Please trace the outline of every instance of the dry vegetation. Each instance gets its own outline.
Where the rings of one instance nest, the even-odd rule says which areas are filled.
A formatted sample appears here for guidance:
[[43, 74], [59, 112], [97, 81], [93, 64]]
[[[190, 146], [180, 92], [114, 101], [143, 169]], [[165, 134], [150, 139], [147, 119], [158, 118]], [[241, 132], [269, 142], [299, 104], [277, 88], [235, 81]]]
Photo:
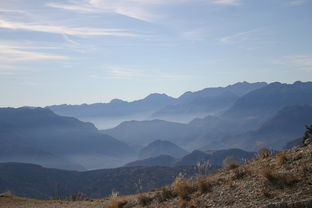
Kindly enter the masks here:
[[[196, 178], [189, 179], [179, 178], [171, 185], [150, 192], [127, 196], [119, 196], [113, 199], [107, 199], [95, 200], [87, 206], [82, 205], [86, 200], [82, 201], [74, 207], [90, 207], [113, 208], [137, 208], [141, 207], [158, 208], [187, 208], [196, 207], [200, 208], [213, 207], [263, 207], [268, 208], [289, 207], [298, 208], [312, 207], [312, 145], [311, 145], [282, 152], [273, 156], [269, 150], [261, 150], [256, 159], [247, 162], [243, 165], [239, 166], [235, 163], [229, 163], [219, 172], [209, 176], [200, 176]], [[46, 201], [46, 204], [57, 203], [52, 201]], [[0, 208], [3, 201], [0, 195]], [[36, 203], [43, 203], [41, 200]], [[15, 206], [5, 206], [9, 208]], [[32, 206], [36, 208], [42, 206]], [[77, 202], [68, 202], [71, 203], [79, 203]], [[48, 206], [43, 207], [48, 208]]]

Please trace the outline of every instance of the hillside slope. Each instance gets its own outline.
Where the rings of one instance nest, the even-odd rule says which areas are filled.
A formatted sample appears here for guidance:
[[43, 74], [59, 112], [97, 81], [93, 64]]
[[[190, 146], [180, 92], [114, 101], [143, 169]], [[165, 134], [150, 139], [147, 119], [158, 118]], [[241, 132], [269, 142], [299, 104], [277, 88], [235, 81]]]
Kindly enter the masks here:
[[132, 168], [128, 167], [111, 169], [105, 169], [81, 172], [75, 171], [69, 171], [45, 168], [38, 165], [18, 163], [0, 163], [0, 193], [8, 191], [19, 196], [41, 199], [49, 199], [56, 196], [62, 198], [78, 192], [84, 193], [87, 197], [98, 198], [111, 195], [112, 191], [117, 191], [122, 194], [130, 194], [135, 193], [139, 190], [135, 185], [141, 183], [142, 191], [148, 191], [171, 183], [180, 172], [183, 172], [190, 176], [195, 173], [193, 167], [136, 167]]
[[191, 180], [180, 179], [175, 181], [172, 185], [164, 187], [160, 189], [140, 194], [116, 197], [112, 197], [94, 200], [88, 199], [81, 201], [43, 201], [21, 198], [6, 194], [0, 195], [0, 207], [20, 208], [24, 207], [35, 208], [48, 208], [53, 207], [74, 208], [81, 208], [85, 207], [92, 208], [140, 208], [144, 207], [155, 208], [204, 208], [208, 207], [219, 208], [236, 208], [240, 207], [257, 208], [312, 208], [312, 143], [308, 146], [291, 149], [274, 156], [269, 156], [266, 154], [261, 154], [256, 158], [239, 167], [232, 165], [228, 166], [219, 172], [209, 176], [205, 176]]
[[[246, 164], [238, 167], [232, 164], [229, 164], [219, 172], [212, 175], [189, 180], [183, 179], [176, 180], [171, 186], [151, 192], [139, 195], [126, 200], [124, 208], [128, 207], [137, 208], [143, 207], [147, 205], [151, 208], [163, 208], [167, 207], [178, 208], [184, 207], [187, 208], [191, 207], [202, 208], [210, 207], [227, 208], [247, 207], [258, 208], [281, 208], [285, 207], [298, 208], [308, 208], [312, 207], [312, 143], [309, 146], [296, 148], [282, 152], [274, 156], [270, 156], [263, 151], [256, 159], [248, 161]], [[115, 200], [115, 205], [119, 200]]]

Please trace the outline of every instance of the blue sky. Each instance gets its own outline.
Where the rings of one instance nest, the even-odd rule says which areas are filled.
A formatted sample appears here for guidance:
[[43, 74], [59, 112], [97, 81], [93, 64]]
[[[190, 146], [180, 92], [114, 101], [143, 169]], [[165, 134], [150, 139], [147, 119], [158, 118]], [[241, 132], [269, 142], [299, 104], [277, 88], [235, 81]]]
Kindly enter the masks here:
[[0, 106], [41, 106], [65, 103], [71, 104], [107, 102], [114, 98], [129, 100], [140, 99], [153, 92], [165, 93], [175, 97], [186, 91], [192, 91], [215, 86], [224, 86], [240, 81], [265, 81], [270, 82], [277, 81], [289, 83], [299, 80], [311, 82], [312, 72], [312, 0], [133, 0], [4, 0], [0, 0]]

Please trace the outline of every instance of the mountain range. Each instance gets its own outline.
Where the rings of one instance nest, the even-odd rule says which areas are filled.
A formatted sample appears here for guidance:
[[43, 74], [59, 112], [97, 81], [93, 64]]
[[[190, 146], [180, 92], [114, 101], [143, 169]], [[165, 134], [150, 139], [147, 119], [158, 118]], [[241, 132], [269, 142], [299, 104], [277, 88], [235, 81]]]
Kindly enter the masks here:
[[36, 163], [49, 167], [71, 169], [81, 170], [85, 168], [90, 169], [114, 166], [113, 160], [121, 160], [135, 154], [134, 150], [129, 145], [101, 132], [91, 123], [82, 122], [75, 118], [61, 116], [57, 115], [50, 110], [42, 108], [0, 108], [0, 161], [5, 162], [10, 161]]
[[223, 167], [226, 160], [230, 160], [237, 163], [242, 163], [246, 160], [248, 160], [255, 157], [256, 154], [253, 152], [249, 152], [238, 149], [225, 149], [227, 150], [208, 151], [204, 151], [196, 150], [179, 158], [175, 158], [169, 155], [161, 155], [131, 162], [125, 165], [125, 167], [135, 167], [144, 166], [142, 167], [151, 166], [166, 166], [170, 167], [177, 166], [175, 167], [182, 166], [195, 166], [199, 163], [203, 163], [207, 162], [214, 167]]
[[[175, 99], [164, 94], [152, 94], [141, 100], [128, 102], [116, 99], [107, 104], [100, 103], [96, 104], [71, 106], [71, 105], [52, 106], [45, 108], [0, 108], [0, 162], [26, 162], [39, 164], [48, 167], [62, 168], [79, 170], [117, 167], [133, 161], [166, 155], [170, 152], [177, 153], [177, 149], [181, 148], [180, 155], [168, 155], [180, 158], [187, 153], [198, 149], [202, 151], [237, 148], [249, 151], [255, 151], [264, 146], [276, 149], [282, 149], [288, 142], [300, 137], [305, 125], [311, 124], [312, 82], [297, 82], [292, 84], [272, 83], [238, 83], [222, 88], [208, 88], [195, 92], [187, 92]], [[133, 115], [144, 114], [149, 117], [156, 114], [160, 115], [170, 108], [176, 109], [165, 114], [171, 117], [175, 115], [194, 115], [199, 112], [210, 114], [213, 110], [214, 114], [194, 119], [187, 123], [182, 123], [156, 119], [136, 121], [131, 119]], [[110, 119], [121, 118], [129, 118], [114, 128], [99, 131], [92, 123], [79, 120], [67, 115], [87, 117], [87, 116]], [[157, 146], [157, 140], [167, 141], [157, 148], [151, 148]], [[216, 104], [222, 99], [222, 104]], [[147, 147], [151, 142], [153, 147]], [[57, 114], [67, 114], [63, 116]]]
[[193, 119], [199, 117], [203, 117], [211, 114], [215, 114], [227, 109], [229, 107], [240, 97], [254, 90], [258, 89], [267, 85], [265, 82], [252, 83], [244, 82], [241, 82], [225, 87], [208, 88], [193, 92], [187, 92], [176, 98], [171, 97], [164, 94], [153, 93], [142, 99], [129, 102], [118, 99], [114, 99], [109, 103], [100, 103], [76, 105], [61, 105], [47, 106], [47, 108], [60, 115], [74, 117], [84, 121], [88, 121], [94, 123], [99, 129], [105, 129], [114, 127], [123, 121], [136, 120], [143, 120], [160, 119], [170, 121], [188, 122]]
[[[248, 93], [239, 98], [229, 109], [218, 115], [195, 119], [186, 124], [159, 120], [139, 121], [124, 122], [114, 128], [103, 131], [103, 132], [130, 144], [141, 146], [141, 147], [154, 140], [164, 139], [174, 143], [189, 151], [196, 149], [224, 149], [234, 147], [241, 148], [254, 151], [264, 146], [280, 149], [288, 142], [293, 139], [300, 137], [305, 125], [312, 123], [310, 111], [312, 100], [312, 82], [296, 82], [293, 84], [272, 83]], [[265, 134], [266, 129], [272, 129]], [[260, 138], [265, 136], [269, 139]], [[257, 142], [260, 146], [256, 146]]]

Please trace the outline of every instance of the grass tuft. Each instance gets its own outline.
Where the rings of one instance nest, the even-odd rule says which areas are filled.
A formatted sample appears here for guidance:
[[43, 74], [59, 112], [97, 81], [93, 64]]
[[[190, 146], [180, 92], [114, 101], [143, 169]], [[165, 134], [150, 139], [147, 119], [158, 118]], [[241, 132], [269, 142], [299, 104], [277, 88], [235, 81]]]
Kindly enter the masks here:
[[138, 197], [138, 203], [142, 206], [147, 206], [147, 205], [151, 204], [151, 203], [153, 199], [143, 194], [140, 194]]
[[178, 179], [180, 180], [177, 180], [172, 184], [174, 192], [182, 199], [184, 200], [188, 200], [191, 198], [188, 196], [194, 192], [194, 187], [191, 186], [187, 180], [183, 179]]
[[122, 201], [115, 201], [108, 205], [107, 208], [123, 208], [128, 202], [124, 200]]
[[276, 160], [277, 164], [277, 165], [281, 166], [282, 165], [287, 161], [287, 157], [285, 152], [280, 152], [277, 156]]

